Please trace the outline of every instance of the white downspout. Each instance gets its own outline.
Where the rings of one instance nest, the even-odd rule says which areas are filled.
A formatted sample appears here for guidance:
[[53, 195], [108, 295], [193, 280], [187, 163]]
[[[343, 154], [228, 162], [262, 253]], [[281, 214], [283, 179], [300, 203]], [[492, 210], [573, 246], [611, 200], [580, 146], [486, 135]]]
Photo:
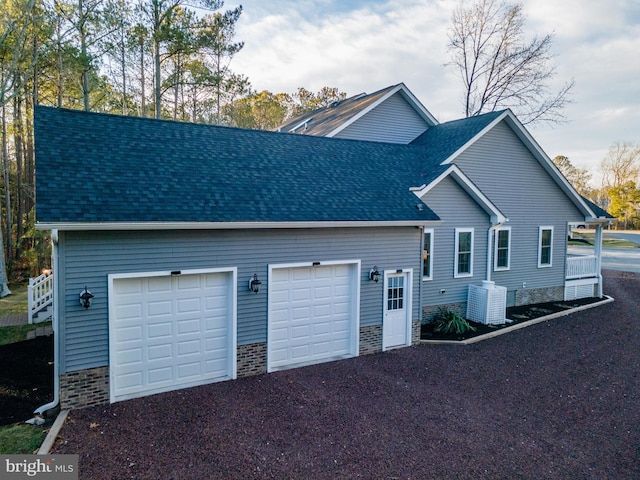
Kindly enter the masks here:
[[487, 282], [491, 281], [492, 258], [494, 229], [496, 228], [496, 225], [492, 225], [488, 230], [487, 253], [487, 261], [486, 280]]
[[594, 246], [594, 251], [596, 258], [596, 273], [598, 281], [598, 297], [603, 299], [603, 279], [601, 271], [602, 257], [602, 247], [603, 233], [602, 224], [598, 223], [596, 227]]
[[43, 413], [57, 406], [59, 402], [59, 393], [60, 389], [59, 380], [59, 372], [60, 354], [58, 345], [60, 341], [59, 334], [59, 293], [60, 273], [58, 267], [58, 229], [51, 230], [52, 248], [52, 266], [54, 278], [53, 295], [53, 310], [52, 327], [54, 338], [54, 397], [52, 401], [37, 408], [33, 413], [37, 416], [42, 416]]

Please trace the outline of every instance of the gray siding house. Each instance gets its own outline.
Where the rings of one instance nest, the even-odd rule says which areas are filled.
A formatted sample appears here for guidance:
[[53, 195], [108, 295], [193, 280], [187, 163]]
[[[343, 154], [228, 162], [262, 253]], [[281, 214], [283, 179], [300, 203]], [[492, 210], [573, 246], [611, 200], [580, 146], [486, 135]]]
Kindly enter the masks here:
[[[612, 222], [612, 217], [576, 192], [514, 115], [507, 110], [439, 124], [426, 110], [404, 84], [398, 84], [368, 95], [362, 94], [292, 121], [278, 130], [288, 132], [287, 126], [304, 122], [308, 128], [291, 132], [304, 135], [329, 135], [323, 123], [329, 120], [332, 132], [339, 131], [342, 138], [403, 143], [423, 148], [432, 165], [455, 166], [459, 174], [441, 173], [446, 183], [435, 177], [413, 190], [442, 220], [441, 225], [425, 230], [423, 244], [423, 285], [421, 301], [423, 320], [428, 320], [439, 306], [446, 306], [464, 314], [467, 309], [468, 287], [488, 280], [507, 289], [507, 302], [509, 306], [602, 295], [602, 278], [600, 274], [602, 227]], [[595, 255], [587, 257], [567, 256], [568, 223], [587, 222], [596, 229]], [[466, 272], [459, 271], [455, 263], [458, 255], [467, 255]], [[459, 250], [459, 239], [473, 242], [467, 254]], [[469, 201], [469, 195], [477, 202], [474, 208]], [[393, 110], [394, 115], [382, 115]], [[483, 209], [487, 214], [483, 219], [481, 213]]]
[[[419, 340], [422, 232], [441, 221], [408, 187], [423, 182], [424, 156], [421, 149], [403, 145], [300, 136], [37, 107], [35, 116], [37, 163], [37, 226], [52, 231], [55, 279], [56, 391], [64, 409], [113, 402], [160, 392], [411, 345]], [[83, 305], [80, 297], [91, 293], [90, 305]], [[429, 173], [447, 170], [436, 166]]]
[[402, 347], [418, 342], [420, 326], [439, 305], [464, 311], [470, 289], [488, 280], [506, 288], [509, 305], [563, 298], [572, 287], [574, 295], [592, 296], [601, 283], [598, 269], [567, 277], [566, 223], [586, 220], [600, 226], [611, 219], [577, 195], [509, 110], [440, 125], [402, 83], [369, 95], [360, 95], [297, 119], [274, 133], [38, 107], [35, 112], [37, 178], [36, 227], [52, 232], [53, 244], [56, 399], [65, 408], [77, 408]]

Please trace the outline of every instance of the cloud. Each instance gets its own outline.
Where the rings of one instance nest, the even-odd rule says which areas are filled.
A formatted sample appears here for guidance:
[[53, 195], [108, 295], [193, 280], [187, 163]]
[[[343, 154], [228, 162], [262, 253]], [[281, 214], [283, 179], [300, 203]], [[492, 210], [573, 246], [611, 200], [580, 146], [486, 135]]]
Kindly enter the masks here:
[[[447, 121], [462, 116], [461, 82], [455, 69], [442, 66], [447, 62], [447, 32], [457, 0], [298, 0], [245, 0], [243, 13], [237, 29], [237, 39], [245, 41], [245, 48], [233, 59], [232, 70], [248, 76], [255, 89], [290, 93], [301, 87], [316, 91], [325, 86], [337, 87], [351, 95], [373, 91], [403, 81], [439, 121]], [[623, 140], [639, 143], [640, 67], [637, 57], [640, 46], [640, 3], [635, 0], [523, 0], [527, 35], [555, 33], [552, 49], [558, 72], [550, 86], [553, 91], [575, 78], [574, 101], [566, 110], [568, 124], [555, 126], [539, 125], [529, 129], [551, 157], [563, 153], [577, 164], [595, 170], [612, 141]], [[228, 0], [225, 8], [234, 7]]]

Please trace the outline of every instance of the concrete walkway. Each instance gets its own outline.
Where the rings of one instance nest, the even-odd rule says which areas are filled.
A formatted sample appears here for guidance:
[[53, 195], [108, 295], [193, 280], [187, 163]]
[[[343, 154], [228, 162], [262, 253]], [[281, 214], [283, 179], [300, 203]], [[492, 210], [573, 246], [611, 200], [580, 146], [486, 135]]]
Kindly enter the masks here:
[[[18, 314], [0, 317], [0, 328], [4, 327], [13, 326], [28, 325], [28, 316], [25, 312], [25, 314]], [[38, 327], [34, 330], [28, 332], [26, 339], [29, 340], [41, 336], [50, 336], [53, 332], [51, 325], [42, 325], [44, 326]]]

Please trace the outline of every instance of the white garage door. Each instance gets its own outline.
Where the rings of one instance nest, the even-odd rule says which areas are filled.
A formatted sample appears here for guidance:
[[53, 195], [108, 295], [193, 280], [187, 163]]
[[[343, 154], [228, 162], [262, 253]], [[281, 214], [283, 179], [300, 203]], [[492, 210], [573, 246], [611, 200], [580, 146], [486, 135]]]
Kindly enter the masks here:
[[228, 379], [235, 378], [235, 270], [202, 273], [160, 274], [156, 276], [135, 277], [114, 275], [109, 277], [110, 326], [110, 384], [111, 402]]
[[357, 355], [359, 319], [359, 285], [358, 278], [359, 262], [312, 266], [307, 265], [301, 266], [272, 267], [269, 284], [268, 345], [268, 371], [272, 371], [353, 356]]

